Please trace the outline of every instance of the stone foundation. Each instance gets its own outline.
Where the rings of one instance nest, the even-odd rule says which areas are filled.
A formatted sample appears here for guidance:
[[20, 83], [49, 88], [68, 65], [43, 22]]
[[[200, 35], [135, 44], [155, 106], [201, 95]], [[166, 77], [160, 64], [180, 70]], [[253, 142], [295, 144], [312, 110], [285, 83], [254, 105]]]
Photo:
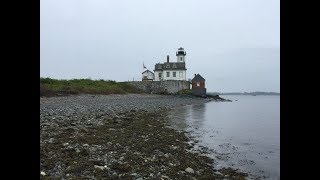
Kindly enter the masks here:
[[149, 94], [156, 93], [154, 94], [161, 93], [168, 93], [172, 94], [176, 93], [181, 90], [188, 89], [190, 89], [190, 82], [188, 81], [169, 80], [168, 80], [164, 80], [166, 81], [136, 81], [126, 82], [145, 92], [146, 93], [151, 93]]
[[206, 95], [206, 88], [193, 88], [192, 91], [194, 95], [201, 96]]

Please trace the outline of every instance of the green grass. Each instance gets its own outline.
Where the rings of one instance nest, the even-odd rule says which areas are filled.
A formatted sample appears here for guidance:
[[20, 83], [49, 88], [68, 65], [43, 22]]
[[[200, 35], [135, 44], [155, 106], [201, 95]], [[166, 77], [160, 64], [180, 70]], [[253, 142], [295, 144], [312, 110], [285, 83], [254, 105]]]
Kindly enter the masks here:
[[183, 89], [185, 90], [181, 90], [176, 94], [190, 94], [188, 95], [192, 94], [192, 89]]
[[67, 94], [65, 95], [72, 94], [119, 94], [136, 93], [140, 93], [142, 92], [131, 85], [125, 82], [119, 82], [108, 80], [102, 80], [80, 79], [64, 80], [60, 80], [48, 78], [40, 78], [40, 96], [53, 96], [61, 94]]

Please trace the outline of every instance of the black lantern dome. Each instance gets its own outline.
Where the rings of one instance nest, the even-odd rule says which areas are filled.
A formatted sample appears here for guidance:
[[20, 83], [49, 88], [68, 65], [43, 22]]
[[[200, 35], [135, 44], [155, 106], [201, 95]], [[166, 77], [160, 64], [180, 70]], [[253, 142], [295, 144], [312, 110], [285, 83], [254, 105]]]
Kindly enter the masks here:
[[186, 51], [181, 47], [177, 49], [179, 50], [176, 52], [177, 57], [179, 55], [184, 55], [185, 56], [186, 55]]

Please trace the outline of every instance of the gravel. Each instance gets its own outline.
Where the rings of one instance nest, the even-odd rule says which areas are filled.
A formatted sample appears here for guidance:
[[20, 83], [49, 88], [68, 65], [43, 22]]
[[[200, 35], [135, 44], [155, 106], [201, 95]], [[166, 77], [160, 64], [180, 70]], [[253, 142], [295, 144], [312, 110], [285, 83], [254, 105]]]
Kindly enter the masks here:
[[209, 100], [200, 98], [184, 97], [165, 95], [132, 94], [128, 94], [126, 95], [82, 95], [76, 96], [54, 97], [47, 98], [43, 97], [40, 98], [40, 127], [42, 131], [49, 127], [87, 126], [103, 125], [106, 119], [113, 118], [115, 123], [121, 121], [119, 114], [130, 111], [134, 112], [140, 110], [148, 112], [153, 112], [178, 106], [183, 105], [201, 103], [207, 102]]
[[[40, 175], [41, 179], [148, 179], [192, 179], [197, 178], [208, 179], [223, 179], [225, 174], [230, 174], [237, 179], [243, 179], [246, 175], [231, 169], [225, 170], [222, 174], [211, 168], [212, 160], [207, 157], [188, 151], [193, 146], [187, 143], [190, 141], [183, 132], [178, 132], [166, 126], [166, 112], [172, 108], [183, 105], [209, 102], [209, 99], [182, 96], [164, 95], [130, 94], [126, 95], [75, 95], [60, 97], [40, 98], [40, 164], [41, 170]], [[192, 173], [194, 169], [199, 173]]]

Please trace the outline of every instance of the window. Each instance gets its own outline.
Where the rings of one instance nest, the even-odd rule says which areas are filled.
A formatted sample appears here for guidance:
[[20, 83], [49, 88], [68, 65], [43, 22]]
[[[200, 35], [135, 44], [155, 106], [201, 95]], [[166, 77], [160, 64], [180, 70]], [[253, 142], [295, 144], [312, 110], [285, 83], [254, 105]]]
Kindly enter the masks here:
[[200, 86], [200, 82], [196, 82], [196, 86]]
[[168, 62], [166, 65], [166, 68], [170, 68], [170, 64]]
[[170, 72], [165, 73], [167, 74], [167, 77], [170, 77]]
[[180, 58], [181, 62], [183, 58], [181, 56]]
[[176, 72], [173, 72], [173, 77], [176, 77]]
[[159, 78], [163, 77], [162, 76], [162, 73], [159, 73]]
[[179, 77], [183, 77], [183, 72], [179, 72]]

